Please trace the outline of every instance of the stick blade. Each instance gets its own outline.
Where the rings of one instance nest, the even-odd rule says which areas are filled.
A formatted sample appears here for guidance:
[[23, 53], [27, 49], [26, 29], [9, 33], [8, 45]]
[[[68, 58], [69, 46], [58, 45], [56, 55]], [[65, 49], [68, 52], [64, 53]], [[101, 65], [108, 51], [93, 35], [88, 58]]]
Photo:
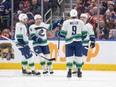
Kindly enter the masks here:
[[49, 59], [49, 61], [53, 61], [57, 59], [54, 58], [50, 58], [52, 59]]

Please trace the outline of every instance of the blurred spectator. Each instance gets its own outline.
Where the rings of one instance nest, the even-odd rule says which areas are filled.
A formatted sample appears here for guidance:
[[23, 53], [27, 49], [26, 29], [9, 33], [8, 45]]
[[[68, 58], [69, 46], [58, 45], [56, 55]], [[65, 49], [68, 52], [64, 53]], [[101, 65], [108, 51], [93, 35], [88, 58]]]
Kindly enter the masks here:
[[37, 1], [37, 0], [32, 0], [31, 6], [30, 7], [30, 11], [35, 15], [36, 14], [40, 14], [41, 12], [41, 7], [40, 3], [42, 3]]
[[33, 13], [29, 10], [29, 7], [25, 5], [22, 11], [22, 13], [25, 13], [28, 17], [27, 27], [28, 27], [32, 24], [34, 23], [34, 17]]
[[[89, 22], [92, 24], [95, 34], [96, 38], [99, 37], [97, 33], [98, 33], [97, 30], [98, 24], [101, 20], [102, 21], [105, 21], [103, 19], [103, 15], [99, 15], [98, 17], [97, 13], [98, 15], [98, 7], [96, 6], [94, 7], [90, 10], [90, 12], [91, 18]], [[98, 22], [98, 21], [99, 21], [99, 22]]]
[[[100, 21], [100, 27], [99, 27], [100, 28], [99, 31], [97, 30], [97, 34], [100, 34], [96, 36], [99, 36], [99, 39], [108, 39], [109, 38], [109, 31], [110, 31], [109, 28], [105, 26], [105, 22], [102, 20], [102, 21]], [[99, 32], [99, 33], [98, 33]]]
[[16, 14], [18, 10], [22, 10], [22, 7], [25, 5], [29, 7], [31, 3], [32, 0], [14, 0], [14, 10]]
[[[93, 26], [96, 37], [97, 38], [99, 37], [101, 39], [108, 39], [110, 34], [109, 33], [111, 30], [116, 28], [115, 26], [116, 24], [115, 25], [116, 15], [116, 11], [115, 7], [116, 9], [116, 4], [115, 2], [116, 0], [112, 1], [114, 0], [100, 0], [98, 4], [98, 0], [76, 0], [77, 4], [75, 8], [76, 8], [79, 14], [79, 17], [81, 13], [86, 12], [90, 14], [91, 16], [88, 22], [90, 22]], [[99, 15], [98, 17], [98, 13], [99, 11]], [[99, 3], [99, 8], [98, 6]], [[99, 26], [98, 25], [99, 23]], [[98, 29], [99, 28], [99, 31]]]
[[107, 8], [108, 8], [106, 12], [106, 13], [110, 11], [111, 9], [112, 11], [112, 7], [109, 5], [113, 5], [115, 4], [111, 1], [108, 1], [107, 4]]
[[99, 3], [100, 5], [99, 9], [100, 7], [100, 14], [103, 14], [101, 15], [105, 14], [105, 13], [107, 9], [107, 2], [105, 0], [101, 0]]
[[58, 0], [44, 0], [44, 13], [48, 12], [46, 11], [50, 9], [50, 8], [54, 11], [55, 11], [58, 5], [59, 9], [61, 7], [59, 3], [58, 4]]
[[32, 0], [23, 0], [25, 5], [28, 7], [30, 7], [31, 3]]
[[98, 7], [96, 6], [95, 6], [89, 11], [90, 15], [97, 15], [98, 11]]
[[111, 29], [113, 29], [113, 25], [114, 27], [113, 22], [115, 21], [111, 19], [111, 15], [110, 12], [107, 12], [106, 15], [105, 19], [104, 17], [105, 23], [106, 23], [108, 28]]
[[91, 4], [89, 6], [90, 9], [93, 9], [93, 7], [97, 6], [98, 2], [97, 4], [96, 0], [91, 0]]
[[[116, 0], [99, 0], [100, 1], [99, 3], [99, 9], [98, 7], [98, 0], [80, 0], [76, 0], [77, 5], [76, 5], [75, 9], [77, 9], [79, 17], [81, 13], [85, 13], [85, 12], [90, 14], [91, 16], [89, 22], [93, 25], [94, 29], [94, 31], [97, 39], [99, 37], [101, 39], [113, 39], [115, 36], [114, 35], [116, 31]], [[29, 19], [28, 24], [29, 24], [28, 26], [34, 22], [33, 19], [33, 15], [38, 14], [42, 13], [41, 12], [41, 0], [14, 0], [15, 4], [13, 5], [18, 9], [14, 12], [16, 12], [16, 16], [15, 19], [17, 22], [17, 13], [20, 14], [22, 12], [26, 13], [28, 15]], [[50, 8], [52, 8], [53, 12], [55, 8], [60, 7], [59, 2], [58, 4], [58, 0], [43, 0], [44, 2], [44, 13], [43, 11], [44, 15]], [[100, 11], [100, 15], [98, 17], [98, 8]], [[100, 29], [98, 30], [98, 22], [100, 26], [99, 27]], [[2, 1], [7, 1], [5, 0], [0, 0], [0, 4], [1, 2]], [[2, 25], [0, 23], [0, 29]], [[48, 19], [49, 15], [49, 13], [47, 16]], [[8, 1], [10, 0], [6, 0]], [[4, 29], [3, 27], [2, 29]], [[17, 7], [18, 6], [20, 7]]]
[[111, 29], [109, 33], [109, 39], [116, 39], [116, 29]]
[[83, 14], [85, 9], [81, 0], [77, 0], [76, 3], [76, 7], [74, 7], [78, 12], [78, 16], [79, 18], [82, 12]]
[[10, 8], [11, 5], [9, 4], [11, 3], [5, 0], [0, 0], [0, 16], [8, 15], [10, 11], [11, 6]]
[[0, 30], [2, 31], [4, 28], [9, 27], [10, 23], [10, 9], [11, 7], [10, 2], [9, 2], [5, 0], [0, 0]]
[[44, 0], [44, 13], [43, 11], [44, 14], [50, 9], [49, 4], [49, 0]]
[[0, 38], [2, 38], [2, 35], [8, 38], [11, 38], [10, 31], [8, 28], [5, 28], [1, 33]]
[[109, 35], [109, 39], [116, 39], [116, 20], [114, 20], [114, 25], [113, 29], [110, 29]]
[[[106, 26], [109, 30], [109, 39], [114, 39], [115, 36], [115, 40], [116, 39], [116, 20], [111, 20], [110, 13], [109, 11], [106, 15], [105, 22]], [[115, 34], [115, 35], [114, 35], [114, 34]]]
[[18, 6], [19, 6], [16, 12], [18, 14], [22, 13], [22, 11], [24, 7], [24, 3], [25, 2], [21, 1]]
[[58, 0], [49, 0], [49, 7], [50, 5], [52, 9], [57, 8], [58, 5], [59, 9], [61, 7], [59, 3], [58, 4]]

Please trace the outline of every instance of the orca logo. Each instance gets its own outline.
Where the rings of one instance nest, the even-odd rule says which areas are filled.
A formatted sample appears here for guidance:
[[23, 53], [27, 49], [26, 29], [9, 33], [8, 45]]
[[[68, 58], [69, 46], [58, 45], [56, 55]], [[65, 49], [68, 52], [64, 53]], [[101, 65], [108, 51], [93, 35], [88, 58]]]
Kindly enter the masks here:
[[45, 36], [44, 31], [45, 30], [41, 29], [38, 34], [41, 36]]

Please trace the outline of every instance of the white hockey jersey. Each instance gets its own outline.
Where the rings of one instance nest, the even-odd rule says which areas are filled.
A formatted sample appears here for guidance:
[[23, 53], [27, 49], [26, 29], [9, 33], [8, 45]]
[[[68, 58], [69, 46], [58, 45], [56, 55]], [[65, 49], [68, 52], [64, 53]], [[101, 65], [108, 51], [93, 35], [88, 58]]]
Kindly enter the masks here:
[[[17, 24], [16, 22], [15, 31], [15, 39], [18, 44], [19, 43], [17, 39], [23, 39], [25, 43], [27, 43], [28, 45], [29, 40], [27, 32], [27, 28], [26, 28], [25, 24], [18, 22]], [[19, 44], [16, 45], [18, 46]]]
[[30, 37], [34, 37], [32, 36], [37, 35], [35, 36], [39, 38], [40, 37], [43, 41], [41, 44], [35, 41], [33, 41], [33, 45], [35, 46], [39, 44], [41, 46], [47, 45], [47, 32], [46, 34], [47, 30], [51, 30], [52, 29], [52, 25], [51, 24], [47, 24], [43, 22], [40, 22], [42, 23], [38, 26], [34, 24], [29, 27], [29, 29]]
[[83, 41], [83, 46], [88, 46], [90, 39], [91, 38], [95, 38], [95, 35], [93, 30], [93, 26], [89, 23], [85, 24], [84, 26], [87, 32], [87, 36]]
[[62, 28], [60, 32], [60, 34], [65, 36], [66, 45], [67, 44], [69, 44], [73, 42], [74, 41], [82, 41], [82, 35], [86, 34], [86, 30], [84, 28], [84, 22], [78, 19], [69, 19], [65, 21], [64, 22]]

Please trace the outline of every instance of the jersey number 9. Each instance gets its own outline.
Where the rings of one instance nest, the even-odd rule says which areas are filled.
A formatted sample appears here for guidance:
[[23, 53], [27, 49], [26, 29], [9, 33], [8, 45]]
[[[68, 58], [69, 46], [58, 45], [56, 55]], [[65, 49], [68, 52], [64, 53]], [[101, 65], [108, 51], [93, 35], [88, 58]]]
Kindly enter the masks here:
[[75, 35], [77, 31], [77, 26], [72, 26], [72, 35]]

